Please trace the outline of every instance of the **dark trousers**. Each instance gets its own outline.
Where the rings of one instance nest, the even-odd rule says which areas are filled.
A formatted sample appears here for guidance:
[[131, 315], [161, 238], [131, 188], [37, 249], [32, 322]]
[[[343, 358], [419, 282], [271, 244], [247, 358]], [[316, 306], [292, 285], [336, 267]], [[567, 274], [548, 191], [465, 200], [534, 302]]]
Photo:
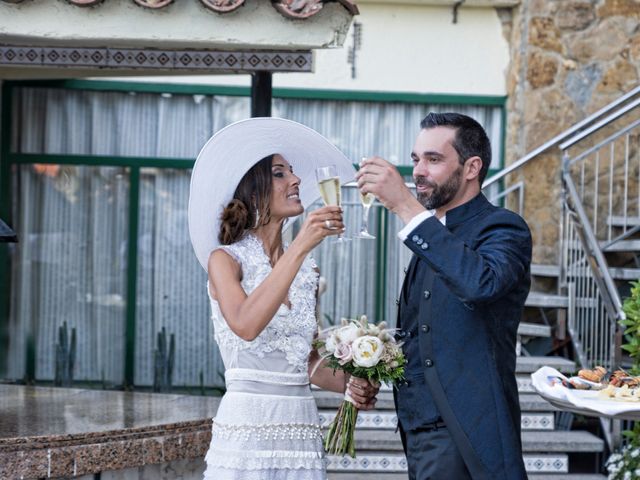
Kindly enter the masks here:
[[409, 478], [411, 480], [471, 480], [471, 476], [447, 428], [440, 422], [437, 427], [414, 430], [403, 432], [405, 436]]

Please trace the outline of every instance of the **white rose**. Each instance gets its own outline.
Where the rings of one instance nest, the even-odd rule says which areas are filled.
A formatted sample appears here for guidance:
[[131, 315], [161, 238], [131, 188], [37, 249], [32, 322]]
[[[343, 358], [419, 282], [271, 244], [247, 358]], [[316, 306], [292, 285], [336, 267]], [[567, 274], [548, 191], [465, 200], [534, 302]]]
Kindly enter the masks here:
[[350, 324], [340, 328], [335, 333], [338, 338], [340, 343], [344, 343], [351, 344], [358, 336], [358, 328], [355, 324]]
[[328, 353], [333, 353], [335, 350], [339, 342], [335, 334], [331, 334], [326, 340], [325, 344], [325, 348]]
[[377, 365], [383, 352], [383, 344], [378, 337], [370, 336], [364, 336], [354, 340], [352, 345], [353, 357], [353, 361], [356, 366], [365, 367], [371, 367]]

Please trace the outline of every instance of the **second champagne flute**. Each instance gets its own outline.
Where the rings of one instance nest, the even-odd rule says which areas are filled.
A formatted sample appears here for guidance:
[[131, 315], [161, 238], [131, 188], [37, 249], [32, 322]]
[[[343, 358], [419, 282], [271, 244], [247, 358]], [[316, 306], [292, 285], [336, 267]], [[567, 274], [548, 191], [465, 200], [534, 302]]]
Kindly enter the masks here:
[[[316, 168], [316, 176], [318, 183], [318, 187], [322, 197], [323, 201], [326, 206], [332, 205], [339, 206], [341, 205], [341, 192], [340, 179], [337, 173], [337, 169], [333, 164], [325, 167]], [[339, 234], [335, 242], [341, 243], [350, 240]]]

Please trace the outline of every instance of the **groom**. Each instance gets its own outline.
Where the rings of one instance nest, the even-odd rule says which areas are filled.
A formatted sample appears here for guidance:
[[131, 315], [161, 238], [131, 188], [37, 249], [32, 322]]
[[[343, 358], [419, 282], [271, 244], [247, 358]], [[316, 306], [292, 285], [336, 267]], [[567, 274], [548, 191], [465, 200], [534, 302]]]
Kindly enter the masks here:
[[499, 480], [527, 479], [523, 462], [520, 435], [520, 409], [515, 375], [516, 357], [516, 333], [530, 284], [531, 236], [526, 223], [515, 213], [492, 205], [481, 192], [481, 185], [488, 171], [491, 157], [490, 142], [483, 128], [472, 118], [456, 113], [430, 114], [423, 120], [411, 154], [417, 199], [408, 190], [397, 170], [383, 159], [375, 157], [364, 160], [357, 175], [358, 184], [362, 193], [371, 192], [406, 224], [398, 235], [413, 254], [403, 285], [399, 302], [398, 324], [407, 361], [406, 380], [394, 390], [400, 430], [407, 458], [410, 479], [423, 480], [476, 479]]

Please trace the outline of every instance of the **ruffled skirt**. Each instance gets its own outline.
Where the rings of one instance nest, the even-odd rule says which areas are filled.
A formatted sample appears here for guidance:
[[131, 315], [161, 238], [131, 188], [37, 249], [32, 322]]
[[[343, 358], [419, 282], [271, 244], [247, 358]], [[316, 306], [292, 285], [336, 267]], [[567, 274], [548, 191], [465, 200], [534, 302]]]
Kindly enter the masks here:
[[[212, 440], [205, 459], [207, 465], [204, 476], [204, 480], [326, 480], [326, 470], [323, 446], [316, 403], [309, 389], [307, 376], [294, 374], [276, 374], [272, 382], [247, 383], [247, 379], [232, 381], [240, 377], [246, 377], [247, 371], [239, 372], [230, 369], [227, 373], [227, 392], [222, 399], [212, 426]], [[260, 379], [265, 378], [263, 371]]]

